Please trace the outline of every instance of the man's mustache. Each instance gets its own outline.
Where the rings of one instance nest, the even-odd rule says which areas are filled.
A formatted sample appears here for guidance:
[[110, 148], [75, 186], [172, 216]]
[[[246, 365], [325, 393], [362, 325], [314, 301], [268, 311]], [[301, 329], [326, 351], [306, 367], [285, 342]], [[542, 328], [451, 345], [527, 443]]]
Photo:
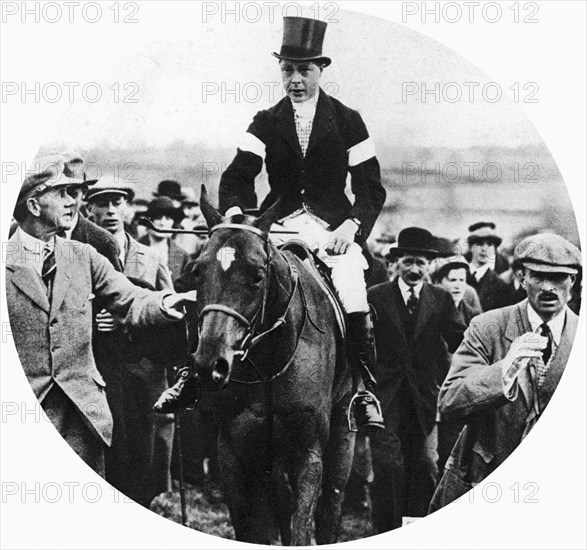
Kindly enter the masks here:
[[539, 299], [544, 299], [548, 300], [553, 299], [558, 299], [558, 295], [554, 293], [550, 292], [541, 292], [539, 295]]

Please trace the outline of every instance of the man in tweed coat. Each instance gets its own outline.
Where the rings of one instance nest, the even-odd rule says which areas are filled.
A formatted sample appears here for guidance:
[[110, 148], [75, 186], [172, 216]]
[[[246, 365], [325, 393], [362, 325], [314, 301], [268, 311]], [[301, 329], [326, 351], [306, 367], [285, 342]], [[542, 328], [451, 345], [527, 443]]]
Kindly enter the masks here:
[[567, 306], [573, 284], [581, 264], [580, 250], [562, 237], [552, 234], [540, 234], [525, 238], [516, 248], [515, 257], [523, 266], [522, 284], [528, 295], [527, 299], [518, 304], [486, 312], [473, 320], [453, 358], [452, 365], [439, 394], [439, 410], [442, 418], [451, 421], [464, 421], [465, 425], [446, 464], [444, 473], [431, 503], [430, 511], [435, 511], [461, 496], [488, 476], [511, 454], [535, 424], [549, 402], [566, 367], [577, 328], [578, 318]]
[[112, 441], [112, 418], [105, 394], [105, 383], [96, 366], [92, 352], [93, 298], [105, 299], [109, 308], [132, 326], [164, 325], [183, 317], [184, 304], [195, 299], [193, 295], [151, 292], [134, 286], [90, 245], [61, 238], [57, 235], [70, 227], [73, 219], [75, 200], [66, 192], [70, 181], [63, 173], [64, 162], [58, 159], [25, 179], [13, 214], [19, 226], [6, 245], [6, 286], [9, 317], [16, 347], [26, 375], [38, 400], [59, 432], [78, 455], [100, 474], [104, 476], [104, 449]]

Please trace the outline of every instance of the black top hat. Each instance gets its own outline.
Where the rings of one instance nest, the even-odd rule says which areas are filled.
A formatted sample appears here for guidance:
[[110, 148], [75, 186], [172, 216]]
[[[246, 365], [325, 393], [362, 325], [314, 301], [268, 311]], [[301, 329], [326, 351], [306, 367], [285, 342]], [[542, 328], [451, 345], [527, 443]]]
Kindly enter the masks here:
[[431, 233], [424, 229], [416, 227], [409, 227], [401, 231], [398, 236], [397, 247], [392, 247], [386, 257], [389, 260], [394, 261], [399, 257], [409, 254], [426, 256], [428, 258], [433, 258], [438, 255], [438, 251], [433, 248], [435, 239]]
[[281, 49], [279, 54], [274, 52], [271, 54], [279, 59], [283, 59], [301, 62], [306, 61], [310, 61], [327, 66], [331, 64], [331, 59], [322, 55], [322, 49], [327, 23], [314, 19], [299, 17], [284, 17], [284, 31]]
[[172, 180], [162, 180], [158, 185], [157, 192], [152, 194], [156, 197], [168, 197], [176, 201], [182, 201], [187, 197], [182, 193], [181, 189], [181, 185], [179, 182]]

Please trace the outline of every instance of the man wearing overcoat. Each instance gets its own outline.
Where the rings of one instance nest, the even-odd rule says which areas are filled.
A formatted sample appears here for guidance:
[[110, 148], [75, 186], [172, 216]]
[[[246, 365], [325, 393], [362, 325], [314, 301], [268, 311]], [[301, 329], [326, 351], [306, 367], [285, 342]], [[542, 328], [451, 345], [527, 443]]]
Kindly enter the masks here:
[[64, 160], [58, 159], [25, 179], [15, 207], [14, 216], [19, 225], [6, 246], [6, 286], [9, 317], [16, 347], [26, 375], [37, 398], [55, 427], [77, 454], [100, 474], [104, 476], [104, 450], [112, 441], [112, 418], [105, 394], [105, 383], [96, 366], [92, 351], [93, 299], [100, 298], [129, 325], [138, 326], [164, 325], [183, 317], [184, 304], [193, 300], [194, 296], [151, 292], [134, 286], [91, 246], [59, 237], [59, 233], [70, 228], [74, 215], [75, 200], [66, 192], [69, 181], [63, 172]]
[[452, 365], [439, 394], [439, 412], [448, 421], [464, 421], [465, 425], [454, 447], [430, 507], [430, 511], [434, 511], [457, 499], [491, 474], [515, 449], [535, 424], [549, 402], [566, 367], [577, 327], [578, 318], [567, 305], [573, 284], [581, 264], [580, 251], [564, 238], [554, 234], [539, 234], [525, 238], [516, 248], [515, 257], [523, 267], [521, 282], [529, 297], [520, 303], [484, 313], [473, 320], [453, 358]]
[[447, 349], [452, 353], [458, 346], [465, 330], [450, 294], [443, 289], [425, 282], [429, 269], [429, 260], [436, 256], [433, 236], [425, 229], [411, 227], [402, 230], [398, 236], [398, 246], [390, 249], [388, 259], [396, 264], [397, 279], [377, 285], [369, 289], [368, 298], [376, 313], [375, 332], [377, 347], [377, 365], [378, 387], [385, 423], [385, 431], [371, 435], [374, 477], [371, 489], [374, 527], [378, 533], [401, 527], [403, 516], [420, 517], [425, 516], [434, 491], [438, 475], [435, 428], [438, 388], [446, 373]]

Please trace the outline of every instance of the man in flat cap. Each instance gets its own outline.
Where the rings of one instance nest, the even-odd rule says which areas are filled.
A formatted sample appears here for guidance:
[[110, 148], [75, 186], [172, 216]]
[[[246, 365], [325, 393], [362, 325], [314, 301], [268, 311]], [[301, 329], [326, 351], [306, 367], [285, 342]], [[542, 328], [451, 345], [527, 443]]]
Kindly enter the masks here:
[[480, 222], [469, 227], [471, 231], [467, 239], [470, 256], [470, 271], [467, 281], [477, 292], [483, 311], [489, 310], [514, 304], [515, 300], [511, 289], [497, 274], [494, 269], [497, 256], [497, 249], [502, 241], [495, 231], [495, 224], [488, 222]]
[[9, 240], [6, 249], [6, 287], [9, 316], [15, 343], [23, 368], [36, 396], [58, 431], [79, 456], [100, 474], [104, 476], [104, 449], [111, 443], [112, 418], [105, 395], [105, 384], [96, 366], [92, 352], [93, 298], [103, 299], [111, 310], [124, 319], [124, 323], [135, 326], [149, 326], [164, 325], [182, 318], [185, 304], [194, 301], [194, 295], [147, 291], [135, 286], [90, 245], [62, 238], [58, 235], [71, 227], [75, 209], [75, 200], [66, 192], [70, 180], [64, 173], [64, 159], [57, 159], [25, 179], [13, 214], [19, 226]]
[[[167, 389], [166, 366], [182, 359], [180, 354], [186, 350], [185, 327], [180, 323], [163, 328], [139, 329], [119, 327], [120, 320], [105, 308], [97, 316], [98, 330], [116, 336], [117, 349], [109, 364], [99, 369], [107, 384], [107, 397], [113, 416], [112, 444], [106, 455], [106, 480], [136, 502], [148, 507], [155, 496], [170, 489], [170, 468], [174, 429], [173, 418], [169, 415], [156, 415], [151, 408], [161, 392]], [[124, 221], [127, 205], [135, 198], [132, 186], [108, 176], [102, 176], [99, 182], [91, 187], [86, 195], [87, 208], [94, 221], [115, 238], [122, 252], [120, 256], [124, 275], [134, 284], [147, 289], [174, 291], [170, 272], [159, 256], [148, 247], [139, 243], [125, 231]]]
[[376, 532], [381, 533], [400, 527], [404, 516], [420, 517], [425, 516], [438, 479], [435, 424], [436, 420], [438, 387], [447, 372], [447, 348], [451, 353], [460, 345], [465, 328], [457, 312], [453, 298], [443, 289], [426, 282], [431, 259], [438, 255], [432, 233], [419, 227], [408, 227], [399, 232], [397, 246], [391, 248], [387, 258], [394, 263], [398, 276], [395, 280], [374, 286], [368, 292], [369, 300], [376, 312], [375, 332], [377, 348], [378, 387], [382, 402], [385, 430], [370, 436], [373, 459], [374, 480], [372, 485], [373, 521]]
[[[380, 169], [373, 144], [360, 114], [324, 92], [318, 85], [324, 69], [332, 60], [322, 54], [322, 46], [327, 24], [321, 21], [299, 17], [284, 17], [284, 35], [280, 53], [272, 53], [278, 59], [286, 96], [272, 108], [257, 113], [239, 145], [236, 156], [222, 176], [219, 189], [220, 211], [229, 217], [239, 214], [243, 209], [257, 206], [255, 179], [265, 163], [271, 190], [259, 209], [262, 213], [281, 196], [280, 223], [288, 229], [298, 231], [300, 236], [332, 269], [332, 279], [348, 316], [351, 365], [361, 376], [366, 389], [357, 400], [356, 419], [359, 430], [383, 429], [382, 419], [373, 394], [374, 384], [373, 326], [368, 307], [364, 271], [369, 267], [364, 254], [366, 240], [383, 206], [386, 194], [381, 182]], [[350, 202], [345, 193], [346, 182], [349, 175], [355, 203]]]
[[484, 313], [472, 321], [459, 348], [454, 355], [451, 368], [439, 394], [439, 411], [446, 420], [464, 421], [465, 425], [446, 465], [444, 474], [435, 493], [431, 506], [431, 512], [453, 501], [481, 482], [509, 456], [532, 428], [546, 407], [564, 371], [576, 332], [578, 318], [567, 306], [572, 286], [581, 263], [580, 250], [563, 238], [554, 234], [540, 234], [524, 238], [515, 249], [515, 256], [523, 266], [522, 283], [529, 297], [519, 304]]

